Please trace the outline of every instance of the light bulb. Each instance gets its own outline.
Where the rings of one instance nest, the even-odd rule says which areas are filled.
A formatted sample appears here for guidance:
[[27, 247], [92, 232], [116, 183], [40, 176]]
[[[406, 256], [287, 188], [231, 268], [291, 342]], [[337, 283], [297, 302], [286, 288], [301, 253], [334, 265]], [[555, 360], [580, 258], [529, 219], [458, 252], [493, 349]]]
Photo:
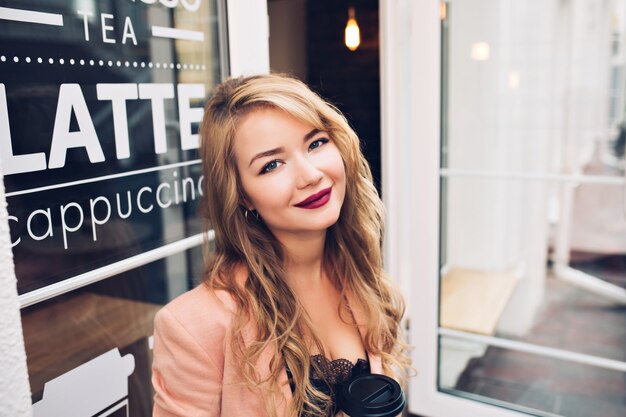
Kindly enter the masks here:
[[346, 25], [345, 30], [345, 44], [351, 51], [355, 51], [359, 47], [360, 43], [360, 32], [355, 16], [354, 8], [350, 7], [348, 11], [349, 13], [349, 18]]

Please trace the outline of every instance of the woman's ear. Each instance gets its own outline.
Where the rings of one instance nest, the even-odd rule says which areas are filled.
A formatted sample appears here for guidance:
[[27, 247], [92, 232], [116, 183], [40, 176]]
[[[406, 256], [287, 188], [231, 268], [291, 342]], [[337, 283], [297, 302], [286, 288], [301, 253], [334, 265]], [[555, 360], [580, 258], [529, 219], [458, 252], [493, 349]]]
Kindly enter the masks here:
[[247, 198], [243, 197], [241, 197], [240, 200], [240, 205], [245, 209], [252, 211], [254, 210], [254, 206], [249, 202]]

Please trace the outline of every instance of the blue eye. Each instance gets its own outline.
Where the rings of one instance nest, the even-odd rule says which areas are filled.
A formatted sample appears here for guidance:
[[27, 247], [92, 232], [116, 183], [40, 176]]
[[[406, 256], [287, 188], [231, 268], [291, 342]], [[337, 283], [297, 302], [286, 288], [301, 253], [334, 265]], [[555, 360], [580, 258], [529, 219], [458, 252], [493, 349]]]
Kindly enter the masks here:
[[309, 150], [312, 150], [320, 147], [324, 144], [329, 142], [329, 139], [325, 138], [321, 138], [312, 142], [309, 146]]
[[263, 167], [260, 173], [260, 174], [264, 174], [265, 173], [270, 172], [277, 168], [278, 166], [279, 161], [277, 160], [272, 160]]

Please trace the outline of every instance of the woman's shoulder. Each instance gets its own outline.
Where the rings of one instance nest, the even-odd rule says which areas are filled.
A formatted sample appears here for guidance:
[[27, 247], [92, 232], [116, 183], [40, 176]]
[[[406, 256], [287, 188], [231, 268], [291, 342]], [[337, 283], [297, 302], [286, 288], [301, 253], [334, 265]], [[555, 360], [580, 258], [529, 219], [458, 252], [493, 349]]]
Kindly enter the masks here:
[[178, 296], [163, 307], [163, 310], [168, 310], [168, 312], [179, 318], [198, 318], [207, 314], [227, 315], [234, 310], [234, 301], [231, 295], [227, 291], [212, 289], [205, 281], [196, 287]]
[[[206, 281], [177, 297], [164, 306], [157, 314], [155, 320], [157, 324], [167, 319], [173, 320], [193, 334], [219, 328], [228, 328], [236, 311], [236, 303], [231, 293], [225, 290], [212, 288]], [[235, 278], [238, 282], [247, 275], [243, 268], [239, 267], [235, 269]]]

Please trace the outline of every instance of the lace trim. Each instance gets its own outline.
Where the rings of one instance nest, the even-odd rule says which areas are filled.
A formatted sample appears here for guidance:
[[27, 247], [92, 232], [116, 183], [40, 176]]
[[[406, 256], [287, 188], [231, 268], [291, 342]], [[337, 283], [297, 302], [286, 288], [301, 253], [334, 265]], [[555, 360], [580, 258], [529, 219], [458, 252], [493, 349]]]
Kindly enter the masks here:
[[370, 363], [365, 359], [358, 359], [354, 365], [351, 361], [342, 358], [333, 360], [331, 360], [320, 354], [311, 356], [312, 368], [312, 379], [323, 380], [332, 385], [342, 383], [350, 379], [354, 372], [365, 371]]
[[[311, 362], [311, 369], [310, 380], [314, 387], [330, 396], [331, 400], [329, 416], [334, 416], [339, 409], [337, 404], [336, 391], [340, 389], [341, 385], [353, 377], [370, 373], [370, 367], [368, 359], [358, 359], [355, 364], [346, 359], [339, 359], [331, 360], [320, 354], [310, 356]], [[285, 365], [286, 370], [291, 390], [293, 394], [295, 388], [292, 375], [289, 367]], [[309, 417], [312, 415], [305, 409], [300, 417]]]

